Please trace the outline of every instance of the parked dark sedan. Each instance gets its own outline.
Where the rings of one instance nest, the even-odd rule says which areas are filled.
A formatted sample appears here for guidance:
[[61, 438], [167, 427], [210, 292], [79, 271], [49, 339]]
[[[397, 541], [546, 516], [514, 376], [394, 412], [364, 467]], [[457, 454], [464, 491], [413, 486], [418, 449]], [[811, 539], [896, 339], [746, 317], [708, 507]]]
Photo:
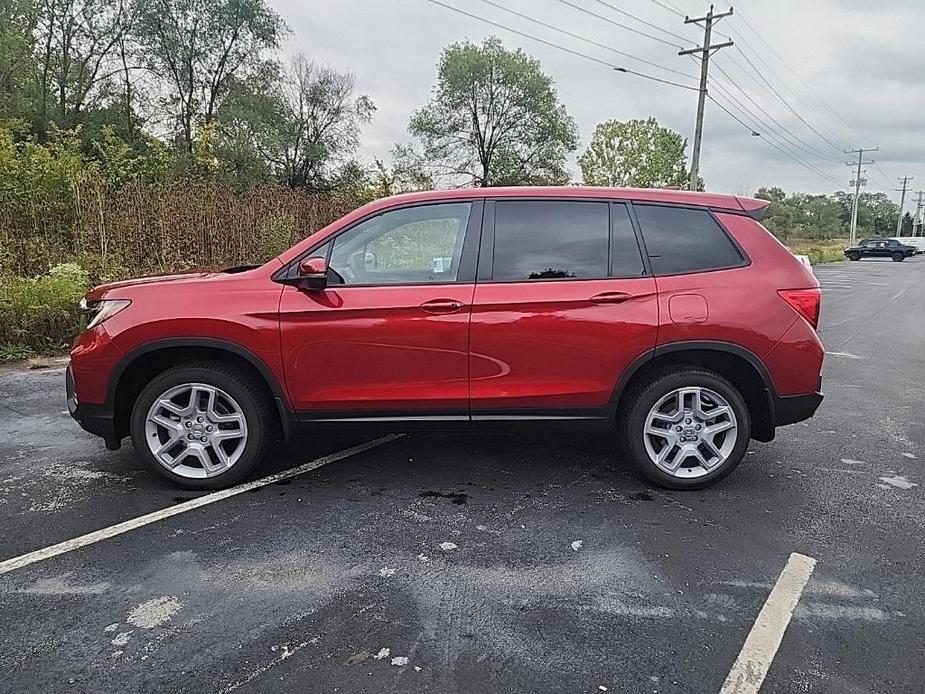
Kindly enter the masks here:
[[863, 239], [858, 245], [846, 248], [844, 254], [850, 261], [856, 261], [866, 257], [890, 257], [894, 262], [899, 262], [915, 254], [916, 248], [899, 242], [895, 239], [883, 238]]

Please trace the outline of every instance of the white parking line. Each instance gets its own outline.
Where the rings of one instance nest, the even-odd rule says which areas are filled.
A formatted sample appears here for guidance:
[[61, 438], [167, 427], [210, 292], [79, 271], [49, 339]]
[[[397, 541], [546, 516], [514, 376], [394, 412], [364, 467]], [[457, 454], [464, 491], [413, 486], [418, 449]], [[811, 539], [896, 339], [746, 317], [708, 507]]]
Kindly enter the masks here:
[[734, 664], [721, 689], [719, 694], [758, 694], [783, 637], [803, 590], [815, 567], [816, 559], [796, 553], [792, 553], [757, 618]]
[[0, 562], [0, 575], [101, 541], [162, 520], [283, 480], [297, 476], [318, 468], [390, 442], [403, 436], [403, 434], [390, 434], [316, 459], [292, 469], [183, 502], [168, 508], [163, 509], [38, 550]]

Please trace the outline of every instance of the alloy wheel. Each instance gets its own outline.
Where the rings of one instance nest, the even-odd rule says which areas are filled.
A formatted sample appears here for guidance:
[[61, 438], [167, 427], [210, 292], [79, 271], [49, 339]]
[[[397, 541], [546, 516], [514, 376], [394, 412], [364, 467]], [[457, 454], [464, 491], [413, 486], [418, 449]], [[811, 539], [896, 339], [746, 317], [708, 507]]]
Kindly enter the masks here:
[[695, 386], [674, 389], [656, 402], [647, 415], [643, 434], [646, 451], [651, 461], [664, 472], [674, 477], [688, 479], [702, 477], [719, 468], [728, 459], [736, 444], [738, 433], [737, 421], [732, 407], [725, 399], [713, 390]]
[[248, 434], [246, 418], [240, 405], [225, 391], [205, 383], [190, 383], [172, 387], [158, 397], [148, 410], [145, 422], [146, 443], [157, 462], [178, 476], [195, 479], [213, 477], [224, 473], [238, 461], [245, 450]]

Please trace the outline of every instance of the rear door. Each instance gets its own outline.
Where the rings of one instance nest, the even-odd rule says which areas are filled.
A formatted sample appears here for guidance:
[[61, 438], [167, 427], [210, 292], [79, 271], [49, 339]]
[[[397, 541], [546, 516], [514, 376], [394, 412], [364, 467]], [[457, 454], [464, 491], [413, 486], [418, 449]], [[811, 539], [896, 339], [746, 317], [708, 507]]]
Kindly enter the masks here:
[[657, 318], [657, 301], [654, 281], [647, 273], [626, 204], [597, 200], [533, 199], [502, 199], [487, 202], [470, 330], [470, 389], [473, 420], [525, 416], [602, 417], [621, 374], [635, 358], [655, 346]]

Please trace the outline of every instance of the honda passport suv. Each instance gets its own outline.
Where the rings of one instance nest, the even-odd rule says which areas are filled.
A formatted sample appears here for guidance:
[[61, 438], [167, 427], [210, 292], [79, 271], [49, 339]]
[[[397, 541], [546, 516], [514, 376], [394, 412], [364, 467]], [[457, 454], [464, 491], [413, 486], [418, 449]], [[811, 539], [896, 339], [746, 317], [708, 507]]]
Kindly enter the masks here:
[[83, 428], [102, 437], [111, 450], [129, 435], [138, 454], [163, 476], [184, 488], [213, 489], [236, 483], [257, 468], [275, 442], [320, 424], [383, 425], [395, 429], [564, 424], [613, 430], [626, 455], [650, 481], [671, 488], [700, 488], [722, 479], [740, 463], [750, 439], [772, 441], [777, 427], [809, 418], [819, 406], [823, 349], [816, 332], [820, 303], [819, 282], [758, 221], [768, 202], [734, 196], [676, 191], [564, 187], [476, 189], [415, 193], [378, 200], [351, 213], [261, 266], [118, 282], [93, 289], [82, 303], [86, 328], [75, 340], [66, 377], [69, 410]]

